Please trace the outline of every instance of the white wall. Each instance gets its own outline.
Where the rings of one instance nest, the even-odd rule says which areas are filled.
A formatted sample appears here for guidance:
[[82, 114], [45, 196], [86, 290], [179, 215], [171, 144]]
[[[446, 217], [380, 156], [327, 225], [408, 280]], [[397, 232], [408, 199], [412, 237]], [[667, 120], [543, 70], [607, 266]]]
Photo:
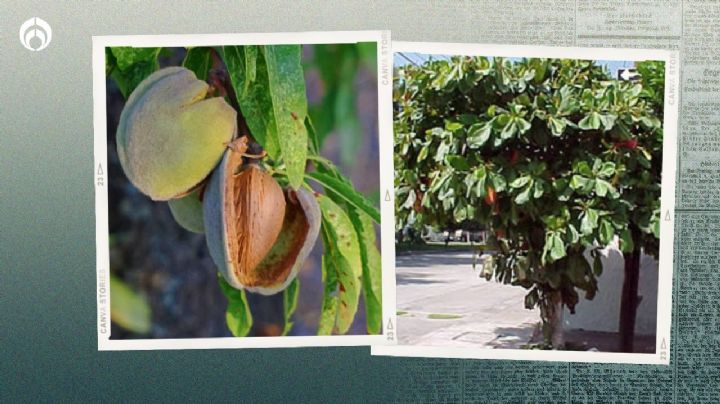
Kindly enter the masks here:
[[[598, 291], [593, 300], [585, 300], [583, 291], [579, 291], [580, 300], [575, 309], [576, 314], [572, 315], [566, 308], [564, 315], [564, 329], [581, 329], [599, 331], [618, 332], [618, 326], [621, 294], [624, 277], [624, 263], [622, 253], [617, 247], [617, 238], [612, 246], [602, 250], [603, 272], [598, 279]], [[635, 332], [640, 335], [654, 335], [656, 331], [658, 270], [658, 263], [653, 257], [642, 255], [640, 265], [640, 271], [638, 295], [642, 297], [637, 313]], [[592, 265], [592, 260], [587, 250], [585, 255]]]

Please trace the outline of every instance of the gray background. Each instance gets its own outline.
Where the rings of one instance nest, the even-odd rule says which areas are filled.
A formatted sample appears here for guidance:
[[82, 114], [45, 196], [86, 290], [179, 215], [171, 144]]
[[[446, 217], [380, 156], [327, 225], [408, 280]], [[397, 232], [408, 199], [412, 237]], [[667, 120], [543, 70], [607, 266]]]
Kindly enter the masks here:
[[[603, 365], [370, 357], [368, 347], [344, 348], [98, 352], [96, 331], [91, 36], [118, 34], [175, 34], [325, 30], [390, 29], [395, 40], [582, 45], [624, 41], [577, 31], [580, 21], [594, 22], [586, 1], [545, 2], [522, 0], [510, 5], [499, 1], [483, 2], [396, 1], [389, 5], [382, 2], [282, 2], [266, 0], [254, 3], [202, 2], [138, 2], [101, 4], [94, 2], [4, 2], [0, 7], [1, 90], [0, 95], [0, 163], [2, 179], [0, 190], [0, 302], [2, 309], [0, 372], [0, 401], [77, 400], [209, 401], [230, 400], [278, 401], [283, 400], [383, 401], [444, 399], [450, 401], [574, 401], [615, 399], [653, 401], [717, 400], [717, 350], [699, 351], [693, 349], [712, 342], [689, 342], [681, 348], [671, 347], [672, 366]], [[18, 30], [23, 21], [37, 15], [53, 27], [53, 41], [43, 52], [30, 52], [19, 44]], [[673, 48], [682, 34], [682, 4], [667, 15], [655, 9], [670, 25], [670, 32], [656, 41], [658, 47]], [[689, 358], [705, 357], [707, 367], [693, 365]], [[679, 231], [694, 233], [691, 220], [686, 227], [679, 221]], [[603, 6], [616, 7], [627, 2], [602, 0]], [[716, 323], [718, 312], [709, 310], [712, 322]], [[576, 17], [579, 3], [584, 14]]]

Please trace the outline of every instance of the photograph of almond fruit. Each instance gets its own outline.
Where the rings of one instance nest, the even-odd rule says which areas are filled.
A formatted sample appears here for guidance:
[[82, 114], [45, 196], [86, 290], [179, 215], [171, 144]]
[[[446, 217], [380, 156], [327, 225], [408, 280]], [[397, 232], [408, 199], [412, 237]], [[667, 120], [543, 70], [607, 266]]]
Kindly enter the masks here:
[[350, 335], [380, 334], [382, 310], [380, 247], [377, 44], [373, 42], [342, 44], [290, 45], [257, 45], [165, 48], [105, 47], [110, 253], [111, 339]]

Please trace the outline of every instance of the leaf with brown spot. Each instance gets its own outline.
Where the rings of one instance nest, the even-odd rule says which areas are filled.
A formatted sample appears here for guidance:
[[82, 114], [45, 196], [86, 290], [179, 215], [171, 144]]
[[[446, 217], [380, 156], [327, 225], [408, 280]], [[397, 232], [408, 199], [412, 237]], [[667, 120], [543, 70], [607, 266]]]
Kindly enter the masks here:
[[339, 289], [338, 298], [340, 303], [335, 323], [339, 334], [344, 334], [349, 330], [357, 311], [361, 289], [362, 265], [358, 236], [350, 219], [340, 207], [327, 196], [320, 195], [319, 202], [324, 219], [323, 224], [327, 231], [326, 257], [330, 258], [328, 265], [336, 270]]
[[301, 45], [267, 45], [262, 48], [266, 62], [270, 96], [271, 96], [278, 136], [278, 143], [285, 166], [290, 187], [297, 190], [302, 183], [305, 171], [308, 143], [308, 134], [304, 122], [307, 112], [307, 102], [304, 73], [301, 61]]
[[335, 236], [330, 234], [332, 230], [323, 219], [321, 232], [324, 248], [324, 254], [321, 261], [322, 277], [324, 288], [323, 298], [317, 334], [320, 335], [330, 335], [334, 327], [337, 314], [337, 275], [332, 264], [333, 259], [331, 255], [334, 247], [331, 241]]
[[382, 330], [382, 270], [381, 255], [376, 243], [376, 237], [374, 225], [372, 219], [366, 214], [356, 209], [350, 208], [348, 213], [358, 235], [362, 262], [362, 284], [366, 315], [366, 326], [369, 334], [380, 334]]

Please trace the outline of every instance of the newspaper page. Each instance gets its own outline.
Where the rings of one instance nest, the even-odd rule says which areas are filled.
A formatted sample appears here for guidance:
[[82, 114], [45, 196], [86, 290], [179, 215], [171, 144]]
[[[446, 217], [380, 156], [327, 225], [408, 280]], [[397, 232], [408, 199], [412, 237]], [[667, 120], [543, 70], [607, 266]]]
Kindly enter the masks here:
[[[458, 29], [445, 35], [444, 41], [561, 46], [659, 49], [679, 51], [680, 57], [680, 74], [677, 187], [675, 211], [664, 220], [673, 220], [675, 228], [675, 261], [673, 285], [672, 334], [670, 341], [662, 341], [658, 351], [669, 356], [670, 366], [438, 359], [403, 359], [405, 381], [399, 384], [398, 397], [404, 401], [442, 400], [452, 402], [481, 402], [489, 400], [507, 402], [607, 402], [611, 401], [672, 402], [719, 402], [720, 396], [717, 380], [720, 374], [720, 313], [718, 309], [720, 274], [717, 269], [720, 258], [720, 71], [717, 65], [720, 54], [720, 1], [640, 0], [597, 0], [557, 1], [521, 0], [512, 2], [494, 1], [464, 3], [466, 20], [458, 23], [466, 28], [467, 35], [460, 36]], [[420, 40], [404, 32], [395, 32], [395, 40]]]

